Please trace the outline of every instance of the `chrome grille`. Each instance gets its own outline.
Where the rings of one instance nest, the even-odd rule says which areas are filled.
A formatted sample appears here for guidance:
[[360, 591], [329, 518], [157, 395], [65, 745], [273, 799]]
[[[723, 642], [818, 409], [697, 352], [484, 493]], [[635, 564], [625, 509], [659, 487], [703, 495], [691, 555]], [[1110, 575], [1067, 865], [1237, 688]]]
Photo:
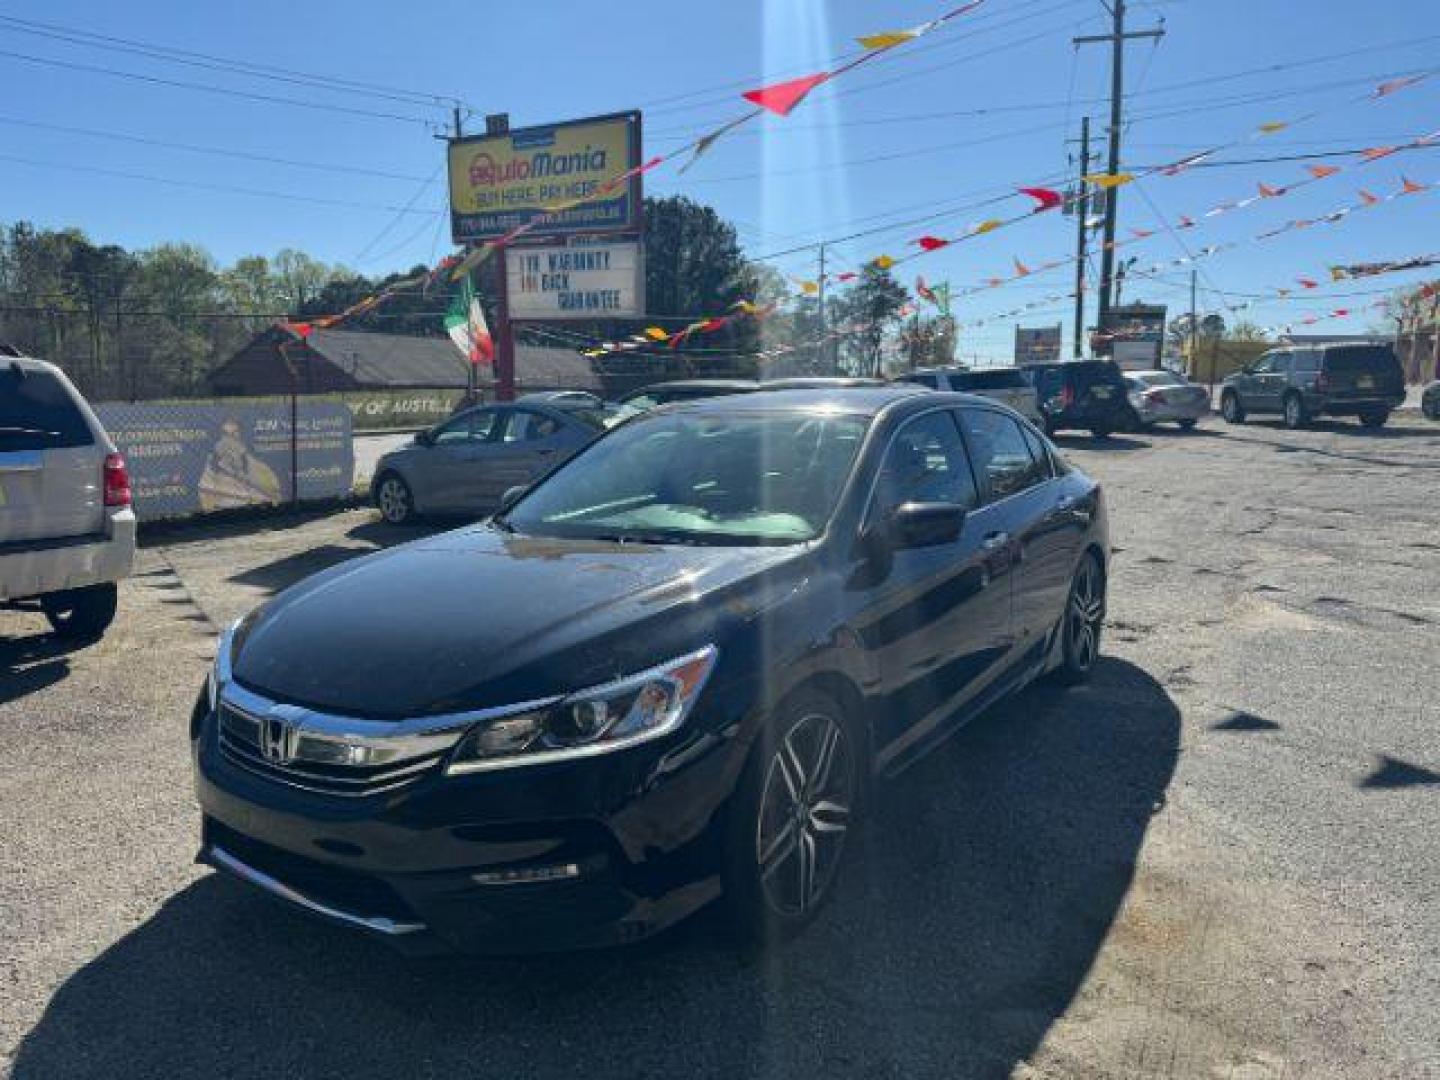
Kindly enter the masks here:
[[394, 791], [417, 783], [436, 766], [460, 733], [446, 733], [420, 743], [413, 738], [396, 738], [394, 747], [384, 745], [383, 737], [351, 738], [306, 730], [301, 726], [294, 732], [289, 760], [279, 761], [267, 756], [262, 745], [263, 713], [250, 711], [224, 700], [219, 706], [219, 746], [225, 758], [236, 766], [265, 779], [314, 792], [344, 797], [366, 797]]

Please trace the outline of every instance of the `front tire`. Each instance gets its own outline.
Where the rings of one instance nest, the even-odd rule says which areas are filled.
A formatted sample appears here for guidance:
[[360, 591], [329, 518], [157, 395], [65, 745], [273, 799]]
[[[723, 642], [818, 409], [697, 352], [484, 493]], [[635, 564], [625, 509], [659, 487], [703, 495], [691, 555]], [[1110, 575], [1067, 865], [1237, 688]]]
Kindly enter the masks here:
[[394, 473], [387, 473], [378, 480], [375, 490], [375, 503], [383, 519], [388, 523], [394, 525], [401, 525], [411, 523], [415, 516], [413, 493], [403, 478]]
[[1092, 551], [1084, 556], [1074, 578], [1062, 622], [1062, 662], [1054, 673], [1057, 680], [1066, 684], [1079, 684], [1089, 679], [1098, 660], [1105, 612], [1105, 576], [1100, 560]]
[[41, 600], [41, 607], [55, 634], [64, 639], [74, 641], [88, 641], [100, 639], [113, 621], [118, 607], [118, 587], [114, 582], [45, 595]]
[[1310, 420], [1302, 397], [1297, 393], [1292, 392], [1286, 395], [1283, 402], [1283, 417], [1285, 426], [1293, 431], [1304, 427]]
[[1178, 420], [1178, 425], [1180, 429], [1187, 432], [1193, 430], [1197, 424], [1197, 420], [1192, 418]]
[[1245, 413], [1238, 396], [1233, 390], [1227, 390], [1222, 394], [1221, 403], [1221, 413], [1224, 420], [1230, 424], [1240, 424], [1245, 422]]
[[1368, 428], [1379, 428], [1384, 426], [1388, 420], [1389, 414], [1389, 410], [1374, 410], [1372, 411], [1362, 412], [1359, 417], [1361, 424]]
[[1099, 425], [1090, 427], [1091, 434], [1094, 438], [1101, 439], [1105, 439], [1109, 437], [1112, 431], [1110, 427], [1106, 425]]
[[858, 819], [866, 745], [857, 723], [828, 695], [812, 689], [795, 694], [778, 710], [752, 750], [741, 780], [727, 831], [724, 876], [726, 900], [741, 936], [762, 944], [785, 939], [807, 925], [830, 898], [851, 845], [847, 840]]

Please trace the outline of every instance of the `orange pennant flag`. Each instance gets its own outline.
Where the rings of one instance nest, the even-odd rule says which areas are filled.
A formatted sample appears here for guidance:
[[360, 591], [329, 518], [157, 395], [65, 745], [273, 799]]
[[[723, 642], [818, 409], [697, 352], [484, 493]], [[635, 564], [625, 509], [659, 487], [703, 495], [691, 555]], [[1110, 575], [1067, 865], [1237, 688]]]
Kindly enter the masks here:
[[669, 337], [668, 332], [661, 328], [652, 326], [645, 330], [645, 335], [652, 340], [657, 341], [666, 341]]
[[1312, 279], [1306, 278], [1297, 278], [1296, 282], [1306, 289], [1314, 289], [1318, 287], [1318, 282]]
[[1259, 181], [1257, 188], [1261, 197], [1270, 198], [1277, 197], [1285, 194], [1286, 189], [1282, 187], [1275, 187]]
[[1267, 135], [1277, 133], [1283, 130], [1289, 126], [1287, 122], [1268, 122], [1260, 125], [1258, 129], [1260, 133]]
[[915, 39], [920, 34], [914, 30], [902, 30], [882, 32], [857, 38], [857, 42], [864, 48], [871, 50], [888, 49]]
[[887, 270], [895, 264], [896, 260], [889, 255], [883, 254], [872, 259], [872, 264], [877, 268], [881, 270]]
[[1401, 179], [1403, 184], [1402, 194], [1411, 194], [1423, 192], [1429, 189], [1429, 185], [1413, 181], [1402, 175]]
[[1394, 146], [1383, 146], [1368, 149], [1363, 152], [1361, 156], [1364, 161], [1372, 161], [1387, 157], [1397, 152], [1398, 147]]
[[1003, 222], [998, 219], [988, 219], [982, 222], [973, 229], [972, 235], [981, 235], [990, 232], [1002, 226]]
[[1361, 188], [1359, 195], [1364, 205], [1368, 206], [1372, 206], [1382, 201], [1380, 198]]
[[1129, 183], [1134, 180], [1133, 174], [1122, 172], [1113, 174], [1108, 173], [1100, 174], [1091, 174], [1083, 176], [1082, 180], [1103, 189], [1115, 188]]
[[1316, 179], [1324, 179], [1341, 171], [1339, 167], [1326, 165], [1310, 165], [1306, 167], [1308, 172]]
[[819, 291], [819, 284], [814, 281], [805, 280], [798, 283], [802, 291], [806, 295], [816, 295]]
[[1016, 277], [1023, 277], [1028, 276], [1031, 272], [1029, 268], [1016, 257], [1013, 260]]

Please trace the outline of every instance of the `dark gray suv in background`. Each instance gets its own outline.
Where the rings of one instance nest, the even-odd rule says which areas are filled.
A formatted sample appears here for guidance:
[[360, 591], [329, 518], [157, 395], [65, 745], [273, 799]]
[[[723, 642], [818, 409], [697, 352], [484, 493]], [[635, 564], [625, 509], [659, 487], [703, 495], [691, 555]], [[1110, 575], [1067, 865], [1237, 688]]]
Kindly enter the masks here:
[[1367, 427], [1383, 426], [1392, 410], [1403, 404], [1405, 397], [1404, 375], [1392, 346], [1366, 343], [1340, 343], [1308, 347], [1287, 347], [1271, 350], [1223, 381], [1220, 405], [1223, 418], [1230, 423], [1242, 423], [1248, 413], [1280, 413], [1287, 427], [1300, 428], [1319, 415], [1356, 416]]

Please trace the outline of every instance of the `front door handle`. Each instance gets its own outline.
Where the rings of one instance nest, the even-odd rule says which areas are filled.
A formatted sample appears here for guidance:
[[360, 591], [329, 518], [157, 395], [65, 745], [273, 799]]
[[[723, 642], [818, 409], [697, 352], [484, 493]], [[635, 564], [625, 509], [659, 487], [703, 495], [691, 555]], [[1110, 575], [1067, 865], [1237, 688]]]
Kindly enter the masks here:
[[986, 535], [982, 540], [982, 549], [986, 551], [997, 551], [1002, 549], [1010, 543], [1010, 536], [1007, 532], [999, 531]]

